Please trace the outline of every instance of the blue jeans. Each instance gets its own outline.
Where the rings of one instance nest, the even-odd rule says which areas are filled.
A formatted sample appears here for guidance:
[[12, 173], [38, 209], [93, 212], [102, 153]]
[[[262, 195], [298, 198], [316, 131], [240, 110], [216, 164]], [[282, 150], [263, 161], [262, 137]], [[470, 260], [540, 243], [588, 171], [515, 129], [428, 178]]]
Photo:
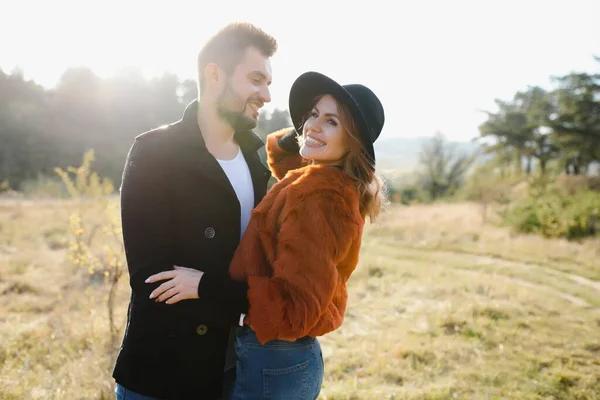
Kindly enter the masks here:
[[116, 395], [116, 400], [161, 400], [156, 398], [140, 394], [132, 391], [118, 384], [117, 383], [115, 391]]
[[287, 400], [295, 400], [316, 399], [320, 392], [323, 380], [324, 368], [321, 349], [318, 339], [311, 337], [301, 338], [294, 342], [275, 340], [268, 342], [263, 345], [259, 343], [254, 332], [248, 326], [239, 330], [236, 339], [237, 364], [236, 369], [236, 379], [231, 396], [231, 400], [251, 400], [256, 399]]
[[[116, 400], [160, 400], [160, 399], [153, 397], [140, 394], [130, 390], [126, 388], [121, 385], [117, 384], [115, 390], [116, 396]], [[232, 369], [225, 372], [224, 377], [223, 388], [223, 392], [222, 399], [227, 400], [230, 398], [232, 388], [234, 383], [235, 377], [235, 369]]]

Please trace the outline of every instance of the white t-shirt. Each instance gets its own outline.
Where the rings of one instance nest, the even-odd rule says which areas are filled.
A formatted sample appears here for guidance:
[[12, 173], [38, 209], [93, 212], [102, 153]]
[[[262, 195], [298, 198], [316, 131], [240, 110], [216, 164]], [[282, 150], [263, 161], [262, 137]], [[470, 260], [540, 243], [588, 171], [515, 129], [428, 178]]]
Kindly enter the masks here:
[[[240, 204], [241, 216], [240, 239], [243, 236], [251, 216], [251, 212], [254, 206], [254, 190], [251, 175], [243, 154], [238, 147], [238, 154], [231, 160], [216, 159], [227, 176], [235, 192]], [[243, 327], [243, 321], [246, 314], [240, 314], [239, 325]]]
[[227, 176], [235, 192], [240, 204], [241, 216], [240, 238], [243, 236], [249, 221], [252, 210], [254, 206], [254, 190], [251, 175], [249, 169], [242, 152], [238, 148], [238, 154], [231, 160], [221, 160], [217, 159], [223, 170]]

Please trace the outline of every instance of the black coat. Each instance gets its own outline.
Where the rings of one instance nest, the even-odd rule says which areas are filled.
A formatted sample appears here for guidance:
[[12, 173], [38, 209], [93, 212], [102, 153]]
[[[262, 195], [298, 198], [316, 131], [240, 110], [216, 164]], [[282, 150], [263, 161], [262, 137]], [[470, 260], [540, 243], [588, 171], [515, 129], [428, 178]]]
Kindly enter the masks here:
[[[132, 291], [123, 341], [113, 374], [115, 381], [133, 391], [163, 399], [211, 399], [220, 397], [226, 349], [231, 327], [238, 324], [240, 313], [247, 312], [246, 284], [230, 280], [228, 276], [229, 265], [240, 238], [240, 206], [232, 186], [217, 161], [207, 150], [197, 124], [197, 100], [187, 107], [181, 120], [165, 127], [152, 130], [138, 136], [130, 150], [124, 170], [121, 191], [121, 208], [123, 235]], [[144, 282], [150, 275], [172, 269], [173, 264], [205, 271], [199, 290], [201, 299], [184, 301], [171, 305], [149, 299], [150, 293], [163, 282], [148, 285]], [[265, 144], [252, 131], [236, 132], [235, 137], [248, 164], [254, 186], [255, 206], [264, 197], [271, 172], [262, 164], [257, 151]]]

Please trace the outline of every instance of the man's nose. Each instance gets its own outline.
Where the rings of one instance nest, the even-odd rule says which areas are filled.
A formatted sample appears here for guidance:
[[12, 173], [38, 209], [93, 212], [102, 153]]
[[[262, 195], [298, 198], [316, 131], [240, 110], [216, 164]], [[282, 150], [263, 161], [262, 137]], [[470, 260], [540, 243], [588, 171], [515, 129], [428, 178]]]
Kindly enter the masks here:
[[260, 94], [261, 100], [265, 103], [269, 103], [271, 100], [271, 95], [270, 91], [268, 87], [265, 87], [261, 90]]

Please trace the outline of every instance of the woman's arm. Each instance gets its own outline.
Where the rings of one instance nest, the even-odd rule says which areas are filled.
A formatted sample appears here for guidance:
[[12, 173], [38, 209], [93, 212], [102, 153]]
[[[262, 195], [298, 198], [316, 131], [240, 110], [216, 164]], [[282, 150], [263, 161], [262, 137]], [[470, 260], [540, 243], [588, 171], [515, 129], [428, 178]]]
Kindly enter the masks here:
[[300, 168], [306, 165], [307, 161], [300, 156], [299, 151], [298, 135], [294, 128], [285, 128], [267, 135], [266, 148], [268, 165], [272, 173], [277, 180], [281, 180], [285, 176], [288, 171]]

